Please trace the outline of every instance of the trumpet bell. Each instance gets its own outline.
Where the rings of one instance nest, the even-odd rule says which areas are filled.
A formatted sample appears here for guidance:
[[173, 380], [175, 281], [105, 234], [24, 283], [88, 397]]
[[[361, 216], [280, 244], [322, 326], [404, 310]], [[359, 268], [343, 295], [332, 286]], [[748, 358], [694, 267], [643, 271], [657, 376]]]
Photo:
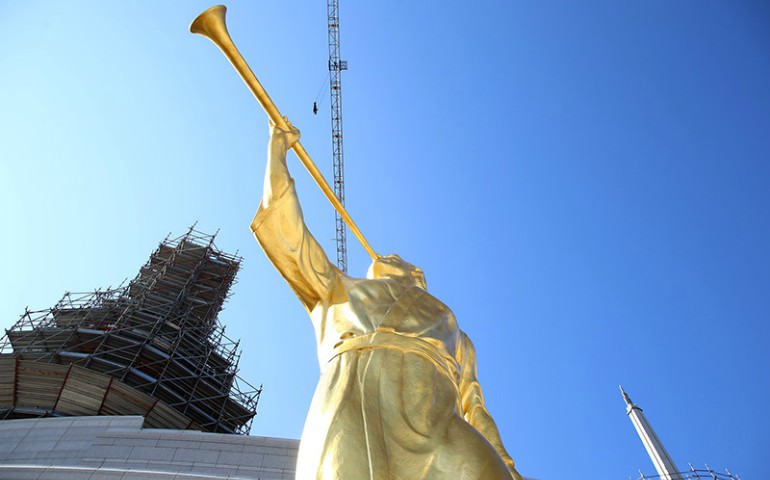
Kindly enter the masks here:
[[226, 11], [226, 6], [222, 5], [218, 5], [210, 8], [201, 13], [191, 24], [189, 28], [190, 32], [194, 34], [199, 34], [212, 39], [220, 37], [223, 32], [229, 38], [225, 21]]
[[[211, 40], [224, 54], [256, 98], [267, 114], [269, 119], [282, 128], [287, 129], [286, 121], [237, 49], [228, 32], [225, 21], [226, 9], [225, 5], [219, 5], [210, 8], [199, 15], [190, 25], [190, 33], [199, 34]], [[345, 221], [351, 230], [361, 242], [373, 260], [379, 257], [365, 239], [358, 228], [301, 144], [297, 142], [291, 145], [298, 157], [334, 207]]]

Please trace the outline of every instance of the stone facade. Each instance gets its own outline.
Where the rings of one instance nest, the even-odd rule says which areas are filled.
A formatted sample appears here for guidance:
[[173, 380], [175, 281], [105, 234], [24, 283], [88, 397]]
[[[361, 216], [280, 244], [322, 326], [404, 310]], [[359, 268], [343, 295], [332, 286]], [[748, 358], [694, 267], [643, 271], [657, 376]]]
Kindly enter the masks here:
[[160, 480], [242, 479], [265, 480], [294, 480], [299, 440], [237, 435], [208, 433], [186, 430], [143, 429], [143, 416], [95, 416], [8, 420], [0, 422], [0, 479], [19, 480], [25, 479], [46, 480], [78, 479], [101, 480]]

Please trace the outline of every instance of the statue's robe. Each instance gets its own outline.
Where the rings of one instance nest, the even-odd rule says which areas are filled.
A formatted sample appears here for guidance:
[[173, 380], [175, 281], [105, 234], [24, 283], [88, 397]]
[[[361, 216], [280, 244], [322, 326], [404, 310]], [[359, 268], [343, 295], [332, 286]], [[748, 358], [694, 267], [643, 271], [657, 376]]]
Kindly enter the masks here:
[[458, 327], [455, 317], [448, 307], [420, 287], [405, 287], [393, 279], [360, 279], [347, 276], [331, 263], [320, 246], [306, 228], [292, 181], [287, 189], [271, 201], [267, 209], [260, 208], [250, 227], [269, 258], [287, 281], [308, 310], [317, 336], [321, 376], [309, 411], [301, 441], [296, 478], [304, 480], [354, 480], [373, 479], [433, 480], [444, 479], [481, 480], [512, 479], [505, 463], [514, 464], [503, 447], [492, 418], [486, 410], [476, 377], [475, 354], [470, 340]]

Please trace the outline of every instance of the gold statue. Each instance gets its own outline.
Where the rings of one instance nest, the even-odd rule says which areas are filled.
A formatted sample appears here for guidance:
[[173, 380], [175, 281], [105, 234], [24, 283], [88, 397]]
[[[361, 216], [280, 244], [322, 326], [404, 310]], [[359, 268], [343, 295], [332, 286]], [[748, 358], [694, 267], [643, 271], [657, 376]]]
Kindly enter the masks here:
[[[522, 480], [503, 446], [496, 425], [486, 408], [476, 374], [476, 362], [473, 344], [459, 328], [451, 310], [428, 292], [423, 272], [396, 255], [378, 256], [359, 231], [299, 143], [299, 132], [281, 115], [230, 39], [225, 24], [225, 8], [217, 5], [200, 15], [191, 26], [191, 31], [208, 37], [223, 51], [269, 115], [271, 128], [263, 197], [251, 228], [263, 249], [308, 310], [316, 332], [321, 375], [305, 425], [299, 453], [296, 479], [319, 480]], [[349, 277], [332, 264], [305, 224], [293, 181], [286, 166], [286, 153], [291, 147], [374, 260], [365, 279]]]
[[296, 478], [324, 480], [376, 479], [433, 480], [443, 479], [486, 480], [521, 478], [504, 448], [493, 419], [485, 407], [477, 377], [473, 344], [459, 328], [451, 310], [428, 292], [423, 272], [394, 254], [375, 259], [365, 279], [348, 277], [333, 265], [305, 225], [293, 182], [286, 165], [286, 152], [300, 137], [297, 129], [284, 130], [271, 124], [263, 199], [250, 227], [267, 255], [309, 311], [316, 333], [321, 376], [309, 411], [301, 441]]

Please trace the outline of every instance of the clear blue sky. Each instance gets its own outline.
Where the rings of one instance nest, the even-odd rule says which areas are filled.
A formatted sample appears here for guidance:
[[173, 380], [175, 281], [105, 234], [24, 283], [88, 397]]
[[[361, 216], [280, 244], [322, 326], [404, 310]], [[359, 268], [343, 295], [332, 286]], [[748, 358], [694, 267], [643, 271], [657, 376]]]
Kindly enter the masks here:
[[[341, 2], [342, 56], [351, 66], [343, 77], [347, 200], [350, 212], [379, 253], [395, 252], [425, 269], [430, 290], [452, 308], [478, 348], [482, 386], [505, 441], [524, 474], [541, 479], [586, 478], [621, 480], [653, 469], [627, 417], [617, 385], [621, 383], [645, 412], [677, 463], [725, 467], [747, 479], [762, 479], [770, 467], [770, 423], [763, 404], [769, 398], [770, 240], [770, 8], [762, 1], [533, 2], [483, 0], [476, 2]], [[8, 328], [27, 307], [50, 308], [65, 291], [86, 291], [131, 279], [166, 233], [181, 234], [196, 220], [201, 231], [219, 231], [218, 246], [245, 256], [244, 267], [221, 319], [231, 336], [243, 339], [242, 376], [265, 387], [253, 434], [298, 438], [318, 374], [313, 335], [304, 311], [247, 230], [260, 197], [267, 135], [266, 117], [219, 51], [209, 41], [186, 32], [191, 19], [211, 4], [204, 2], [93, 1], [9, 1], [0, 4], [0, 192], [4, 262], [0, 281], [2, 325]], [[230, 1], [229, 26], [233, 38], [281, 110], [303, 131], [303, 145], [331, 177], [329, 104], [326, 91], [317, 117], [310, 110], [327, 74], [325, 1], [254, 2]], [[333, 211], [296, 160], [291, 161], [309, 225], [330, 253], [335, 248]], [[368, 263], [365, 251], [350, 237], [350, 272], [363, 275]]]

